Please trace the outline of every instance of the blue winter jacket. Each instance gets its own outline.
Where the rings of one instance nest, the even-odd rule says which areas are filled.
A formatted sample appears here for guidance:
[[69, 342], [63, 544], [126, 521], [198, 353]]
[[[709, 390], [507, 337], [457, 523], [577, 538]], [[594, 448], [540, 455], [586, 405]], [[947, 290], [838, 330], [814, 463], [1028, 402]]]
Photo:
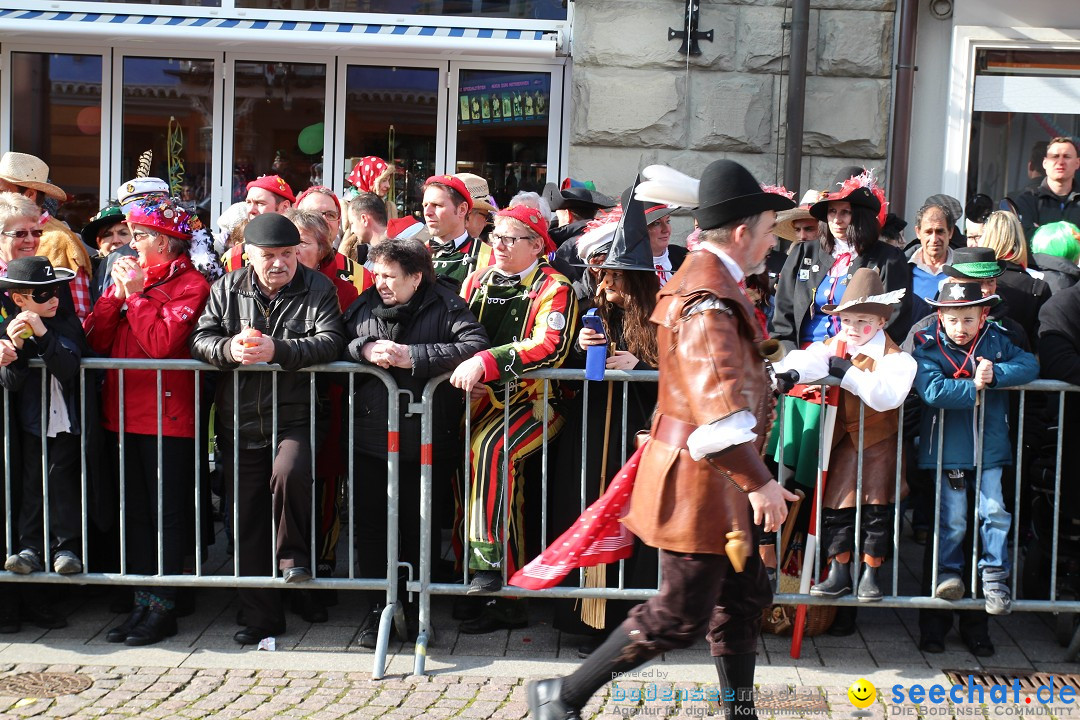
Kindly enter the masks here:
[[[994, 362], [994, 381], [990, 388], [1001, 388], [1026, 384], [1038, 378], [1039, 366], [1034, 355], [1017, 347], [996, 322], [988, 321], [977, 340], [977, 344], [966, 363], [967, 350], [962, 350], [951, 341], [937, 322], [915, 335], [914, 359], [919, 363], [914, 388], [927, 407], [922, 413], [917, 467], [934, 470], [937, 466], [939, 409], [945, 409], [942, 469], [973, 469], [975, 465], [975, 441], [978, 416], [975, 406], [976, 392], [973, 378], [978, 356]], [[1008, 420], [1009, 393], [992, 391], [984, 392], [985, 426], [982, 438], [983, 468], [1010, 466], [1013, 460]], [[954, 379], [957, 368], [966, 365], [969, 377]]]

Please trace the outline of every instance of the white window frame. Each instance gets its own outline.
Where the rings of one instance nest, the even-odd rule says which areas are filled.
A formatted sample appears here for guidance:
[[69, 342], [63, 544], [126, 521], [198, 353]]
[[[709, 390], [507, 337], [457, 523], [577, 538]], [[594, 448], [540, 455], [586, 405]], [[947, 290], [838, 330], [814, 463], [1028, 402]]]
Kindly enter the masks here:
[[548, 181], [558, 183], [564, 167], [564, 150], [562, 142], [569, 122], [564, 116], [563, 90], [564, 72], [564, 63], [482, 62], [460, 60], [449, 63], [448, 97], [454, 99], [446, 113], [447, 128], [445, 137], [446, 153], [446, 172], [454, 173], [458, 159], [457, 134], [458, 95], [460, 84], [460, 71], [466, 70], [545, 73], [550, 74], [550, 86], [548, 116], [547, 173]]
[[342, 161], [333, 154], [335, 119], [334, 114], [337, 64], [328, 55], [299, 54], [295, 55], [266, 51], [238, 51], [225, 53], [223, 104], [221, 171], [217, 178], [222, 204], [217, 211], [218, 215], [231, 204], [231, 190], [235, 127], [235, 105], [233, 101], [235, 90], [235, 62], [278, 63], [303, 63], [325, 66], [324, 105], [323, 178], [336, 176], [339, 171], [337, 165]]
[[[42, 49], [49, 46], [36, 43], [30, 44], [4, 42], [0, 48], [0, 154], [11, 151], [13, 110], [11, 98], [11, 53], [22, 53], [96, 56], [101, 58], [102, 81], [100, 98], [101, 110], [101, 119], [99, 173], [99, 192], [98, 207], [103, 206], [112, 193], [109, 184], [108, 164], [111, 153], [112, 131], [112, 104], [110, 100], [112, 93], [111, 61], [113, 50], [99, 46], [66, 44], [53, 51]], [[47, 163], [49, 158], [41, 158]]]
[[951, 77], [946, 111], [945, 146], [943, 161], [941, 191], [956, 198], [966, 197], [976, 72], [975, 62], [978, 51], [988, 49], [1080, 52], [1080, 30], [1065, 30], [1053, 28], [1010, 28], [975, 26], [957, 26], [954, 30], [950, 65]]
[[[123, 63], [126, 58], [164, 58], [182, 60], [209, 60], [214, 62], [213, 109], [213, 127], [222, 127], [223, 109], [223, 54], [219, 52], [203, 52], [180, 48], [152, 50], [131, 49], [127, 51], [118, 47], [113, 52], [112, 80], [115, 89], [112, 99], [112, 137], [116, 138], [116, 148], [111, 154], [108, 181], [108, 193], [104, 198], [114, 198], [116, 188], [131, 178], [122, 176], [123, 81]], [[211, 154], [211, 216], [216, 218], [223, 209], [220, 204], [222, 199], [219, 179], [224, 157], [221, 153], [221, 133], [212, 134]], [[167, 182], [169, 178], [161, 178]]]
[[[438, 74], [437, 90], [438, 94], [435, 143], [436, 149], [434, 173], [439, 174], [445, 172], [447, 109], [447, 94], [445, 90], [447, 83], [448, 63], [444, 60], [393, 59], [382, 56], [358, 54], [346, 56], [339, 56], [337, 62], [337, 85], [335, 99], [335, 120], [334, 157], [343, 164], [346, 162], [344, 147], [347, 71], [350, 66], [415, 68], [436, 70]], [[327, 184], [341, 197], [344, 191], [344, 177], [352, 168], [342, 167], [333, 177], [333, 184]], [[381, 158], [381, 153], [374, 153]], [[324, 172], [324, 182], [327, 177]]]

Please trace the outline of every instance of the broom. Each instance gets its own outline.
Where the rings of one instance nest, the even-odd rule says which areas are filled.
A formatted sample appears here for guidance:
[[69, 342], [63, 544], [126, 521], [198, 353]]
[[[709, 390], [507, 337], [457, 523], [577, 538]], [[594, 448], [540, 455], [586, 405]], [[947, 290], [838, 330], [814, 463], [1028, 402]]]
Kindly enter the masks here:
[[[606, 598], [586, 598], [581, 602], [580, 615], [582, 622], [596, 629], [604, 629], [606, 625]], [[610, 435], [610, 425], [612, 412], [613, 392], [614, 382], [608, 382], [607, 399], [599, 493], [602, 497], [606, 489], [606, 473]], [[598, 565], [585, 568], [585, 587], [590, 588], [606, 587], [607, 583], [606, 574], [606, 562]]]

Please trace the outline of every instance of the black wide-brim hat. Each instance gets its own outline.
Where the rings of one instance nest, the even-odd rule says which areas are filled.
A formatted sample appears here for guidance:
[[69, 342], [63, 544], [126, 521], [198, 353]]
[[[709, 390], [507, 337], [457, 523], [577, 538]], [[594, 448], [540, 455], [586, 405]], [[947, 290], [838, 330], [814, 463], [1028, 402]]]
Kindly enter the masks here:
[[92, 248], [96, 248], [98, 233], [116, 224], [125, 223], [125, 215], [123, 210], [118, 204], [104, 207], [80, 230], [80, 236], [85, 244]]
[[65, 268], [54, 268], [48, 258], [41, 256], [32, 256], [13, 259], [8, 265], [7, 276], [0, 279], [0, 289], [39, 288], [62, 284], [69, 282], [75, 277], [75, 272]]
[[548, 202], [552, 210], [565, 209], [571, 210], [578, 209], [592, 210], [615, 207], [618, 203], [616, 200], [603, 194], [585, 187], [573, 187], [560, 190], [555, 183], [546, 183], [542, 195]]
[[982, 306], [993, 307], [1001, 302], [1000, 296], [994, 294], [983, 297], [980, 283], [976, 281], [964, 281], [960, 282], [946, 282], [940, 287], [937, 300], [925, 299], [931, 307], [940, 308], [976, 307]]
[[244, 230], [244, 241], [246, 245], [262, 247], [288, 247], [300, 245], [300, 233], [292, 221], [282, 215], [275, 213], [266, 213], [257, 216], [249, 221]]
[[813, 205], [809, 209], [810, 214], [821, 222], [828, 222], [828, 206], [830, 202], [847, 202], [854, 206], [860, 207], [870, 210], [875, 216], [880, 212], [881, 204], [877, 197], [867, 187], [859, 187], [845, 194], [833, 193], [827, 193], [823, 199]]
[[781, 211], [796, 207], [795, 202], [782, 195], [765, 192], [750, 172], [737, 162], [724, 159], [711, 162], [702, 174], [699, 187], [699, 207], [692, 212], [702, 230], [718, 228], [738, 219], [754, 216], [768, 210]]
[[986, 247], [964, 247], [953, 249], [952, 263], [943, 266], [943, 272], [950, 277], [967, 280], [979, 280], [1000, 277], [1005, 272], [1005, 263], [997, 259], [993, 249]]

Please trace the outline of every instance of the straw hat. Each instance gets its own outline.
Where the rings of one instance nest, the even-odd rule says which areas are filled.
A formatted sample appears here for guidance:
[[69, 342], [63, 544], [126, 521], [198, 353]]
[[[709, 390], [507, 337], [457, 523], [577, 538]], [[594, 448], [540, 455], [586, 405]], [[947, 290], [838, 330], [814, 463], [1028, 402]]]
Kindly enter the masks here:
[[41, 191], [50, 197], [60, 200], [66, 200], [67, 196], [66, 192], [59, 187], [48, 182], [49, 170], [48, 165], [34, 155], [8, 151], [0, 159], [0, 178], [13, 184]]
[[488, 183], [483, 177], [470, 173], [458, 173], [454, 175], [463, 182], [468, 190], [473, 200], [473, 209], [481, 211], [489, 214], [497, 212], [497, 208], [490, 202], [490, 194]]
[[809, 211], [809, 207], [818, 202], [822, 194], [819, 190], [807, 190], [801, 199], [798, 208], [777, 212], [777, 221], [774, 231], [775, 235], [791, 242], [797, 242], [794, 230], [794, 223], [801, 220], [808, 220], [819, 221]]

